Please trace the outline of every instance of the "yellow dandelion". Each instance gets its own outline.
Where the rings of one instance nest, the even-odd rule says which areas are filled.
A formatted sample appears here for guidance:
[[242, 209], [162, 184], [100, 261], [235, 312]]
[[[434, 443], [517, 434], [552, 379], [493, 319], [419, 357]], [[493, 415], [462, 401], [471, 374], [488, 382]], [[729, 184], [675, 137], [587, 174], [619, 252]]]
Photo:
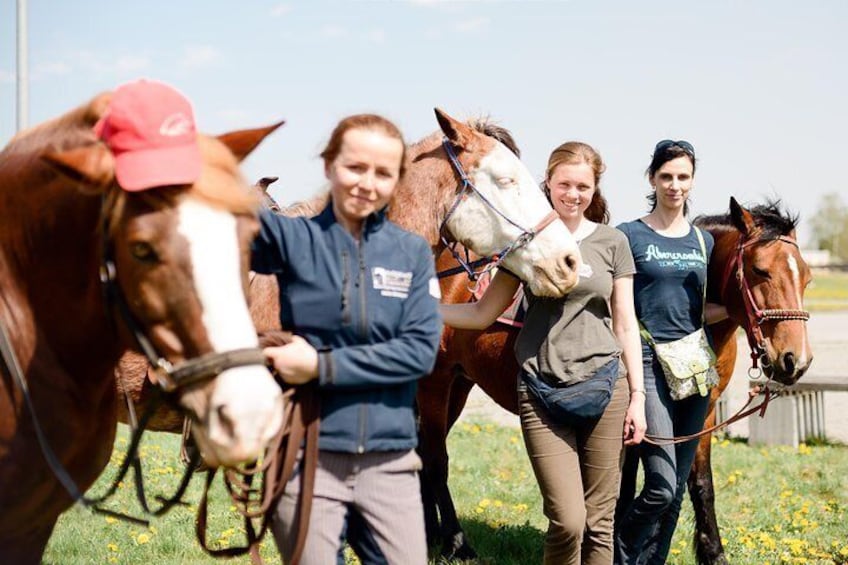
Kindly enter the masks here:
[[147, 534], [139, 534], [135, 541], [138, 545], [142, 545], [148, 543], [151, 539], [149, 535]]
[[117, 544], [113, 543], [109, 543], [107, 546], [108, 550], [112, 552], [117, 552], [119, 548], [118, 548]]
[[111, 524], [113, 524], [117, 522], [117, 519], [113, 517], [109, 516], [108, 515], [105, 519], [106, 523]]
[[482, 508], [486, 508], [491, 505], [491, 500], [487, 499], [489, 498], [483, 498], [478, 504], [478, 506]]

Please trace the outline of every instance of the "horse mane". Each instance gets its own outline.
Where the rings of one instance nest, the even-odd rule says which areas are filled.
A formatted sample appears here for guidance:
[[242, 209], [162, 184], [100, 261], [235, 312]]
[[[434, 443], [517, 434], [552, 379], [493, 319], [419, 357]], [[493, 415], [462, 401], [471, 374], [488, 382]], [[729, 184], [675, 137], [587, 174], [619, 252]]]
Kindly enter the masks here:
[[[772, 238], [789, 234], [796, 229], [799, 222], [799, 214], [788, 211], [784, 208], [780, 199], [767, 199], [766, 203], [757, 205], [747, 209], [754, 218], [755, 225], [762, 231], [762, 238]], [[720, 232], [737, 230], [729, 213], [714, 215], [698, 215], [693, 222], [700, 227]]]
[[467, 124], [477, 131], [493, 138], [504, 144], [507, 148], [519, 158], [521, 157], [521, 153], [517, 144], [509, 130], [497, 124], [489, 116], [486, 116], [468, 120]]

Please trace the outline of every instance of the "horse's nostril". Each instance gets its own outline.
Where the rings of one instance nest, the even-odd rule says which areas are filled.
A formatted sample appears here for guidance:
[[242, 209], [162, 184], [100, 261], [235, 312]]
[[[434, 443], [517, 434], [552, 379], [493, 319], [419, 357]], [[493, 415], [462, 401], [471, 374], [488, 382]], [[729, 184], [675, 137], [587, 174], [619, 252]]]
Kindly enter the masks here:
[[572, 271], [576, 270], [577, 266], [577, 260], [575, 256], [576, 255], [570, 254], [565, 256], [565, 263], [568, 269]]
[[218, 418], [218, 422], [226, 436], [231, 438], [234, 437], [235, 429], [234, 421], [229, 417], [226, 405], [221, 405], [216, 410]]
[[785, 371], [789, 374], [794, 373], [795, 365], [794, 353], [788, 352], [783, 355], [783, 367]]

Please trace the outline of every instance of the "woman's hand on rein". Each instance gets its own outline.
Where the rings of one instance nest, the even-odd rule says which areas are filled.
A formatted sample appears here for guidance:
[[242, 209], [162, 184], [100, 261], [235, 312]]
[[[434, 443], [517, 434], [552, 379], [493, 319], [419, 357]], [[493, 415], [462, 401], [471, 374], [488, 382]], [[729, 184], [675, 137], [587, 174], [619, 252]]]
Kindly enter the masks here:
[[647, 427], [645, 412], [645, 397], [644, 393], [639, 392], [635, 393], [631, 393], [631, 399], [626, 413], [624, 425], [624, 445], [635, 445], [641, 443], [644, 438]]
[[300, 336], [293, 335], [291, 343], [281, 346], [268, 347], [263, 350], [265, 356], [270, 359], [275, 370], [286, 383], [294, 385], [304, 384], [318, 377], [318, 353], [316, 349]]

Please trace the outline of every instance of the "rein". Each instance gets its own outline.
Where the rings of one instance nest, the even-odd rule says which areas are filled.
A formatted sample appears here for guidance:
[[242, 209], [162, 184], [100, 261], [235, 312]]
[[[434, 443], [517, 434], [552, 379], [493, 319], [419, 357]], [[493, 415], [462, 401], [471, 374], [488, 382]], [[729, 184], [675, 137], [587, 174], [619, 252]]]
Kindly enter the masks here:
[[810, 312], [802, 309], [760, 309], [757, 305], [744, 271], [744, 252], [746, 248], [758, 243], [767, 243], [779, 241], [798, 247], [797, 241], [784, 235], [768, 239], [748, 239], [743, 233], [740, 237], [734, 258], [727, 263], [720, 290], [722, 300], [731, 277], [735, 273], [737, 284], [741, 294], [746, 316], [743, 324], [751, 353], [752, 366], [751, 371], [759, 371], [758, 363], [768, 366], [766, 354], [765, 340], [761, 327], [764, 322], [771, 321], [796, 320], [807, 321], [810, 316]]
[[672, 445], [686, 442], [711, 434], [755, 413], [758, 412], [760, 417], [764, 416], [768, 405], [771, 400], [780, 394], [767, 388], [764, 393], [765, 395], [761, 403], [749, 408], [754, 399], [760, 394], [761, 390], [759, 386], [750, 390], [747, 402], [733, 415], [726, 420], [720, 423], [704, 429], [696, 433], [682, 436], [669, 437], [657, 436], [646, 434], [643, 440], [644, 442], [658, 446]]
[[92, 498], [85, 497], [51, 447], [38, 419], [25, 377], [17, 356], [13, 349], [5, 325], [0, 321], [0, 356], [23, 396], [40, 448], [48, 466], [58, 481], [75, 502], [96, 512], [148, 527], [150, 521], [99, 506], [112, 496], [132, 465], [134, 472], [137, 498], [145, 511], [156, 516], [163, 514], [173, 506], [179, 503], [188, 485], [192, 469], [197, 462], [196, 455], [184, 474], [176, 493], [163, 502], [163, 506], [154, 511], [150, 510], [144, 495], [140, 462], [138, 458], [138, 448], [145, 425], [156, 407], [152, 407], [144, 415], [139, 425], [133, 432], [130, 444], [119, 471], [109, 488], [102, 495]]
[[[320, 417], [320, 404], [317, 386], [312, 384], [286, 388], [283, 393], [286, 407], [284, 424], [274, 441], [267, 449], [261, 466], [253, 466], [240, 471], [229, 469], [224, 469], [224, 485], [238, 512], [243, 516], [247, 546], [216, 549], [210, 548], [207, 542], [208, 492], [216, 473], [216, 469], [208, 471], [196, 521], [196, 536], [202, 548], [214, 557], [232, 557], [249, 553], [254, 564], [264, 563], [259, 554], [259, 544], [270, 526], [271, 516], [291, 479], [295, 476], [297, 465], [301, 459], [303, 464], [300, 473], [300, 487], [294, 527], [296, 534], [291, 563], [297, 565], [304, 550], [310, 517], [319, 451], [318, 444]], [[283, 345], [291, 341], [286, 332], [273, 331], [261, 334], [261, 343], [265, 346]], [[262, 472], [262, 483], [259, 488], [252, 487], [253, 477]], [[253, 523], [254, 518], [261, 518], [258, 530]]]
[[[542, 219], [536, 226], [528, 230], [499, 210], [471, 181], [461, 165], [448, 139], [445, 137], [441, 143], [455, 172], [459, 177], [460, 185], [457, 195], [440, 225], [439, 232], [442, 243], [451, 253], [459, 266], [437, 273], [438, 278], [444, 278], [464, 271], [475, 284], [483, 274], [488, 273], [496, 269], [510, 253], [525, 246], [536, 237], [536, 235], [558, 218], [558, 214], [553, 210]], [[459, 205], [472, 194], [477, 196], [489, 209], [515, 227], [519, 229], [521, 233], [501, 250], [493, 255], [474, 261], [469, 261], [468, 250], [465, 251], [465, 259], [457, 249], [458, 241], [447, 239], [447, 223], [456, 211]]]

